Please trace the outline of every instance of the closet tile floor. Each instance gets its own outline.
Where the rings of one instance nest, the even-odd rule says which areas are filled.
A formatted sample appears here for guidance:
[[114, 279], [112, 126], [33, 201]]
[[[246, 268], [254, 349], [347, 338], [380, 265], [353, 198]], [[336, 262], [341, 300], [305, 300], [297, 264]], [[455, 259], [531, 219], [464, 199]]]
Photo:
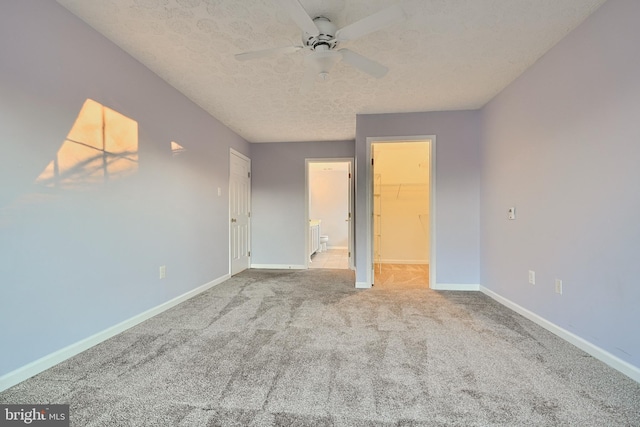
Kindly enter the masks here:
[[429, 288], [429, 265], [425, 264], [374, 264], [374, 289], [412, 289]]

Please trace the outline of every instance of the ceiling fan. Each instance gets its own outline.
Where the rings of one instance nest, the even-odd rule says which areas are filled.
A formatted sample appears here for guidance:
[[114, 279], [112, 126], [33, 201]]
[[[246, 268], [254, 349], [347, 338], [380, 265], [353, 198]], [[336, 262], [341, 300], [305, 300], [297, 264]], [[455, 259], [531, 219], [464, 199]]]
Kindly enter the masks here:
[[398, 5], [392, 6], [339, 29], [327, 18], [323, 16], [311, 18], [298, 0], [279, 0], [279, 2], [302, 31], [302, 45], [293, 45], [235, 54], [236, 59], [241, 61], [259, 58], [274, 54], [295, 52], [305, 48], [312, 52], [304, 57], [305, 71], [301, 91], [308, 92], [312, 87], [317, 77], [326, 80], [333, 65], [341, 59], [346, 63], [376, 78], [382, 78], [388, 71], [387, 67], [375, 61], [346, 48], [337, 49], [340, 43], [361, 37], [406, 19], [405, 11]]

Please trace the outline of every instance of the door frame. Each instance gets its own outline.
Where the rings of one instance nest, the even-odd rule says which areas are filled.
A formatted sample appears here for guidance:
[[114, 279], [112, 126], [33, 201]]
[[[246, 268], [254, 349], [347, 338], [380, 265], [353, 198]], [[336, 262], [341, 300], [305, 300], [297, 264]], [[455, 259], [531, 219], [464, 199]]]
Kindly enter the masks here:
[[[349, 180], [348, 197], [348, 210], [351, 217], [348, 223], [348, 238], [349, 268], [351, 270], [355, 270], [354, 235], [354, 219], [355, 175], [354, 166], [355, 162], [354, 158], [305, 158], [305, 200], [304, 219], [305, 229], [308, 230], [310, 216], [309, 207], [310, 202], [309, 181], [309, 167], [310, 163], [348, 163], [350, 176]], [[306, 230], [305, 235], [305, 245], [304, 249], [305, 257], [305, 268], [309, 268], [310, 261], [308, 252], [309, 244], [309, 234]]]
[[372, 163], [373, 159], [372, 152], [372, 143], [422, 142], [429, 142], [429, 181], [430, 179], [429, 199], [429, 287], [433, 289], [436, 283], [436, 184], [436, 135], [411, 135], [409, 136], [366, 137], [366, 155], [367, 161], [365, 166], [366, 182], [366, 202], [365, 206], [366, 230], [365, 264], [366, 274], [366, 283], [373, 287], [374, 272], [373, 255], [374, 246], [373, 243], [374, 232], [373, 228], [374, 224], [373, 219], [373, 205], [374, 201], [373, 190], [374, 181]]
[[231, 208], [232, 210], [231, 201], [231, 181], [232, 177], [231, 168], [232, 156], [235, 155], [238, 157], [247, 161], [249, 170], [248, 201], [248, 207], [249, 213], [247, 233], [247, 247], [249, 252], [247, 269], [251, 268], [251, 257], [250, 253], [251, 249], [251, 174], [251, 159], [245, 155], [230, 147], [229, 156], [228, 197], [227, 204], [228, 202], [228, 236], [229, 248], [228, 255], [229, 259], [228, 266], [229, 275], [232, 275], [232, 262], [233, 256], [232, 237]]

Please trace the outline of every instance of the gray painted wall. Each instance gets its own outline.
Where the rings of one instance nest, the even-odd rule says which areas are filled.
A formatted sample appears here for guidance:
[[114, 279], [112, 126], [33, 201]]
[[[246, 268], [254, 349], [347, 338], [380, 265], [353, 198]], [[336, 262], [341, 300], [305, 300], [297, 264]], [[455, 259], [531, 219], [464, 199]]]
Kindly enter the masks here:
[[[640, 368], [639, 308], [640, 246], [640, 194], [638, 187], [640, 179], [640, 57], [638, 53], [640, 2], [633, 0], [610, 0], [483, 109], [484, 124], [481, 246], [482, 250], [482, 284], [489, 289], [628, 362]], [[517, 207], [516, 221], [505, 220], [509, 206]], [[563, 279], [563, 295], [554, 293], [555, 278]], [[536, 271], [536, 285], [528, 285], [528, 270]]]
[[357, 115], [356, 152], [356, 228], [355, 233], [356, 271], [356, 282], [366, 282], [365, 270], [367, 237], [365, 210], [367, 181], [365, 167], [367, 163], [367, 137], [436, 135], [436, 226], [434, 232], [436, 236], [436, 282], [442, 284], [479, 284], [479, 217], [480, 161], [479, 146], [481, 128], [479, 111], [448, 112], [362, 115]]
[[354, 158], [354, 141], [339, 141], [337, 142], [308, 142], [262, 143], [252, 145], [252, 264], [267, 265], [301, 266], [305, 264], [305, 236], [308, 231], [308, 224], [305, 218], [305, 158]]
[[[105, 329], [228, 273], [228, 200], [229, 146], [249, 155], [248, 144], [140, 64], [54, 2], [31, 0], [4, 2], [0, 16], [0, 287], [0, 327], [2, 331], [2, 350], [0, 354], [0, 376], [30, 362]], [[35, 184], [36, 178], [53, 159], [87, 97], [139, 121], [139, 168], [133, 176], [85, 186], [77, 190], [47, 189]], [[173, 158], [169, 141], [179, 142], [188, 151]], [[167, 265], [167, 279], [158, 280], [159, 265]], [[217, 197], [217, 187], [222, 188], [222, 195]]]

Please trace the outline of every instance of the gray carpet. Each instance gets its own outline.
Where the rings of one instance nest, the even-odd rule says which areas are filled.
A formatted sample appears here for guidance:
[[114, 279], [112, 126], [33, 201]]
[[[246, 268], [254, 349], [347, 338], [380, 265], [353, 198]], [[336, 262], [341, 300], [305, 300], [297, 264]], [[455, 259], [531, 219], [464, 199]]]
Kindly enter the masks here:
[[421, 289], [399, 290], [390, 289], [354, 290], [351, 270], [268, 271], [248, 270], [200, 295], [0, 394], [0, 403], [70, 403], [73, 426], [371, 426], [413, 425], [436, 426], [566, 426], [640, 426], [640, 385], [480, 293], [442, 292]]

